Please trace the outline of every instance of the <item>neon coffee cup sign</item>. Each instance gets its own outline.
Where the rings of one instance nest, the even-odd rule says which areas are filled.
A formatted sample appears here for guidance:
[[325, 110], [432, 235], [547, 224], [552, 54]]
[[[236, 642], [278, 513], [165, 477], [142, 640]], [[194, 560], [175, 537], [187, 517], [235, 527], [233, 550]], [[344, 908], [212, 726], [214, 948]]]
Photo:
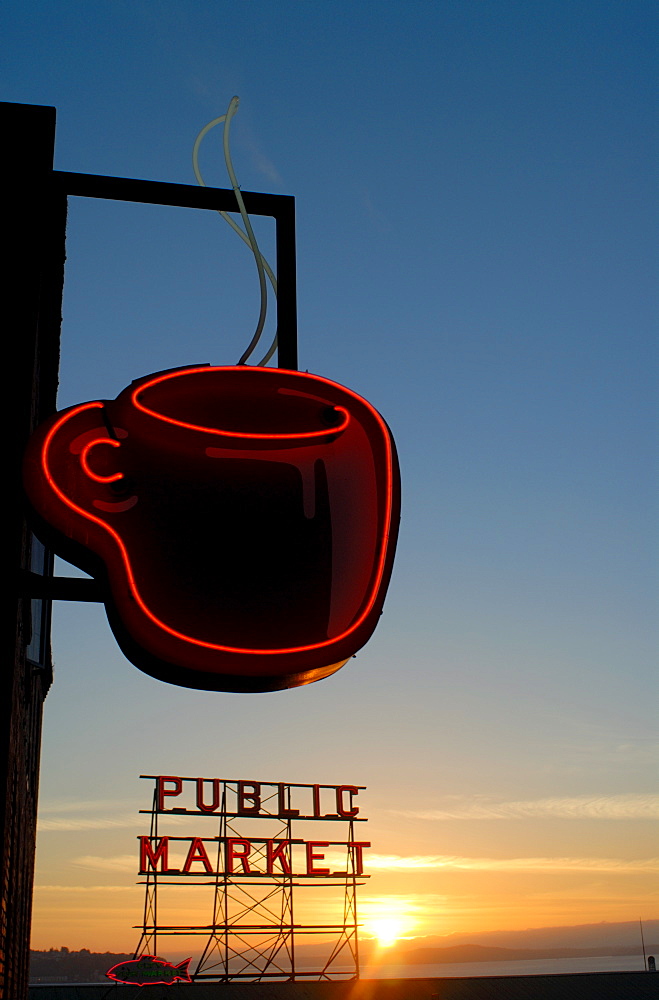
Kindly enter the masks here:
[[368, 402], [341, 385], [314, 375], [272, 368], [199, 366], [154, 374], [135, 381], [113, 400], [85, 402], [56, 414], [38, 429], [29, 443], [24, 466], [24, 485], [47, 540], [62, 556], [105, 582], [105, 601], [110, 625], [125, 655], [139, 668], [166, 681], [203, 689], [264, 691], [306, 684], [337, 671], [371, 636], [381, 612], [392, 567], [399, 518], [400, 488], [395, 446], [386, 423]]

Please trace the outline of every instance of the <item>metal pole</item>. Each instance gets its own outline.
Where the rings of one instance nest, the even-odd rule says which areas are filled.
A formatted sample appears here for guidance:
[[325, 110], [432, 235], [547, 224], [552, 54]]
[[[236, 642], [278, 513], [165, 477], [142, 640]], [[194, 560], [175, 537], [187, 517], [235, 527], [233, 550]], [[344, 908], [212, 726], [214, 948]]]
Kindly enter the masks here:
[[295, 202], [292, 198], [281, 205], [277, 221], [277, 240], [276, 244], [278, 289], [277, 325], [278, 345], [278, 366], [285, 369], [298, 370], [297, 325], [296, 268], [295, 214]]

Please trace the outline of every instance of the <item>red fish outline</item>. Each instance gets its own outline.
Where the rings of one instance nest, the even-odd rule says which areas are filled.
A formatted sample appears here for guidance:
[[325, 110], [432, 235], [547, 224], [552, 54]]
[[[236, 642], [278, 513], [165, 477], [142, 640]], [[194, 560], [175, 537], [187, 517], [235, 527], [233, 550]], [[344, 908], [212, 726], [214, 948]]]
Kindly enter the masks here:
[[[141, 987], [145, 985], [172, 985], [178, 980], [188, 982], [192, 982], [192, 978], [189, 974], [188, 967], [191, 960], [191, 956], [177, 965], [171, 963], [156, 956], [147, 955], [143, 955], [136, 959], [125, 961], [119, 963], [106, 972], [107, 977], [117, 982]], [[123, 979], [114, 974], [115, 970], [133, 965], [137, 965], [146, 961], [151, 961], [157, 966], [170, 969], [176, 972], [183, 972], [185, 975], [175, 975], [169, 980], [162, 980], [151, 979], [141, 982], [135, 980]]]

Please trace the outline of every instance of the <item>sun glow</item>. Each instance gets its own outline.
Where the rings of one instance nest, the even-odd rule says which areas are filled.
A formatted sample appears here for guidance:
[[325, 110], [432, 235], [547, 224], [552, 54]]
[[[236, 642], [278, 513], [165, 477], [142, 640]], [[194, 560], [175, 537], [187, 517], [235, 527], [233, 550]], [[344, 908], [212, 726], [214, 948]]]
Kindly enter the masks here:
[[390, 896], [377, 896], [364, 900], [361, 910], [363, 915], [365, 935], [375, 943], [378, 949], [389, 948], [402, 938], [406, 938], [413, 934], [417, 924], [415, 917], [416, 905], [407, 897], [392, 895]]
[[367, 933], [372, 934], [377, 940], [378, 946], [384, 948], [389, 947], [395, 943], [404, 933], [406, 929], [406, 922], [404, 918], [391, 916], [392, 917], [380, 917], [369, 922], [366, 926]]

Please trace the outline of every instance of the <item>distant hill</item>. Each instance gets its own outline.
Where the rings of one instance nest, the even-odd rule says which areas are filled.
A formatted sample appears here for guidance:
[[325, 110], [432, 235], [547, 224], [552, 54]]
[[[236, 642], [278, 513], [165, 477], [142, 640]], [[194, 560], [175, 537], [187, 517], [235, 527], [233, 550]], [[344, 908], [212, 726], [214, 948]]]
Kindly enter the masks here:
[[[500, 948], [523, 949], [606, 949], [603, 954], [622, 954], [615, 949], [620, 947], [641, 948], [639, 921], [623, 922], [606, 922], [568, 926], [555, 926], [514, 930], [502, 930], [476, 933], [466, 932], [444, 935], [429, 935], [398, 942], [394, 947], [397, 953], [413, 949], [426, 948], [444, 948], [467, 944]], [[659, 920], [642, 920], [647, 954], [654, 953], [647, 948], [659, 948]], [[648, 946], [647, 941], [656, 943]], [[596, 954], [589, 950], [588, 955]]]
[[46, 951], [30, 951], [30, 983], [75, 983], [110, 982], [104, 974], [116, 964], [133, 958], [133, 954], [94, 953], [84, 948], [76, 952], [65, 947]]
[[510, 948], [466, 944], [448, 947], [408, 949], [398, 952], [395, 959], [397, 963], [412, 965], [509, 961], [562, 958], [580, 958], [616, 955], [638, 955], [640, 950], [638, 946], [627, 946], [592, 948], [540, 948], [532, 949]]
[[[512, 947], [468, 942], [450, 945], [434, 943], [445, 939], [432, 938], [401, 942], [387, 950], [387, 961], [393, 964], [408, 965], [437, 965], [453, 963], [467, 963], [609, 956], [640, 955], [640, 938], [637, 944], [608, 943], [596, 945], [583, 944], [579, 947], [558, 946]], [[47, 951], [31, 951], [30, 978], [31, 983], [79, 983], [108, 982], [105, 973], [115, 965], [133, 958], [133, 953], [93, 953], [86, 949], [72, 951], [64, 947]], [[315, 960], [313, 946], [302, 946], [295, 951], [302, 962]], [[366, 962], [377, 946], [365, 939], [360, 949]], [[649, 943], [646, 934], [646, 954], [659, 955], [659, 943]], [[164, 955], [172, 962], [188, 956], [177, 956], [165, 947]], [[555, 933], [548, 934], [549, 940], [555, 939]], [[514, 932], [523, 939], [525, 932]], [[569, 930], [553, 928], [545, 931]], [[419, 948], [420, 940], [425, 943]]]

